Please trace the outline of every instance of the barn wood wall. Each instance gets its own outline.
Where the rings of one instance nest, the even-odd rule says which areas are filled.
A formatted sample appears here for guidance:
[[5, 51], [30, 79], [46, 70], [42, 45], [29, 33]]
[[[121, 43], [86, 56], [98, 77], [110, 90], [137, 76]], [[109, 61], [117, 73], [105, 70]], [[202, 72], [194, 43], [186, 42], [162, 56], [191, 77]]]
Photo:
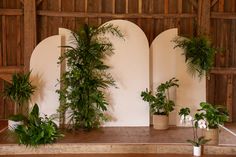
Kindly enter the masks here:
[[[197, 19], [199, 10], [198, 6], [201, 0], [110, 0], [38, 0], [30, 4], [29, 0], [0, 0], [0, 90], [4, 88], [5, 84], [10, 81], [11, 73], [27, 70], [32, 47], [47, 37], [53, 35], [58, 34], [58, 28], [63, 27], [75, 30], [85, 23], [96, 26], [113, 19], [124, 19], [135, 23], [144, 31], [150, 43], [158, 34], [167, 29], [178, 27], [180, 35], [191, 36], [194, 32], [194, 24]], [[211, 14], [210, 19], [211, 24], [209, 25], [210, 31], [209, 33], [212, 38], [214, 45], [218, 47], [224, 48], [222, 53], [217, 54], [215, 61], [215, 66], [210, 75], [207, 92], [208, 100], [212, 103], [225, 105], [230, 109], [231, 115], [236, 114], [236, 82], [236, 23], [236, 0], [211, 0], [209, 10]], [[0, 118], [5, 118], [11, 113], [13, 109], [12, 105], [0, 98]], [[35, 5], [37, 6], [29, 11], [35, 12], [36, 16], [29, 16], [26, 9], [29, 9], [29, 5]], [[232, 116], [233, 120], [236, 121], [236, 116]], [[32, 32], [24, 34], [27, 31]], [[25, 28], [33, 28], [29, 30]]]

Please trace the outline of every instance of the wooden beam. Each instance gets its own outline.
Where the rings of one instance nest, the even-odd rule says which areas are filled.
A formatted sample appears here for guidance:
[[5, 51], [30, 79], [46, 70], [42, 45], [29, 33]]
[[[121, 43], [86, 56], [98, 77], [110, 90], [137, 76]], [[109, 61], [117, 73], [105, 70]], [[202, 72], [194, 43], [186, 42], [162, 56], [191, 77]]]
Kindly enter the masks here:
[[225, 68], [219, 67], [215, 67], [211, 69], [210, 72], [212, 74], [220, 74], [224, 75], [229, 74], [234, 74], [235, 76], [236, 72], [236, 68]]
[[211, 3], [211, 7], [212, 7], [219, 1], [217, 0], [213, 0]]
[[211, 18], [218, 19], [230, 19], [235, 20], [236, 18], [236, 13], [231, 13], [217, 12], [211, 12]]
[[169, 12], [169, 0], [164, 0], [164, 14], [168, 14]]
[[224, 0], [219, 0], [219, 12], [224, 12]]
[[1, 79], [9, 83], [13, 82], [12, 81], [12, 74], [0, 74], [0, 79]]
[[2, 65], [5, 66], [7, 65], [7, 45], [6, 47], [7, 43], [7, 32], [6, 17], [4, 16], [2, 16], [2, 55], [1, 53], [2, 61]]
[[20, 0], [21, 3], [24, 4], [24, 0]]
[[37, 7], [42, 1], [44, 0], [37, 0]]
[[12, 82], [12, 75], [15, 73], [23, 72], [23, 67], [19, 66], [1, 66], [0, 69], [0, 79], [1, 79], [10, 83]]
[[21, 9], [0, 9], [0, 15], [3, 16], [12, 16], [19, 15], [23, 15], [23, 10]]
[[232, 97], [233, 93], [233, 75], [231, 74], [232, 75], [228, 75], [227, 82], [227, 94], [226, 105], [229, 115], [229, 122], [232, 122], [233, 108], [233, 95]]
[[144, 18], [149, 19], [153, 18], [155, 19], [172, 18], [193, 18], [197, 16], [196, 14], [187, 13], [185, 14], [147, 14], [143, 13], [143, 14], [136, 13], [122, 14], [104, 13], [98, 13], [100, 14], [94, 13], [90, 13], [72, 12], [64, 12], [54, 11], [42, 10], [38, 10], [37, 13], [37, 15], [43, 16], [60, 17], [72, 17], [89, 18], [128, 18], [126, 19], [133, 18]]
[[197, 4], [196, 0], [189, 0], [190, 2], [194, 7], [196, 10], [198, 7], [198, 2]]
[[30, 59], [32, 52], [34, 49], [36, 45], [36, 4], [35, 0], [24, 0], [24, 71], [29, 71], [29, 67]]
[[5, 67], [1, 66], [0, 69], [0, 74], [7, 73], [13, 74], [14, 73], [23, 72], [23, 67], [19, 66], [3, 66]]
[[209, 35], [210, 31], [210, 0], [199, 0], [198, 3], [198, 31], [197, 29], [198, 33], [198, 34]]

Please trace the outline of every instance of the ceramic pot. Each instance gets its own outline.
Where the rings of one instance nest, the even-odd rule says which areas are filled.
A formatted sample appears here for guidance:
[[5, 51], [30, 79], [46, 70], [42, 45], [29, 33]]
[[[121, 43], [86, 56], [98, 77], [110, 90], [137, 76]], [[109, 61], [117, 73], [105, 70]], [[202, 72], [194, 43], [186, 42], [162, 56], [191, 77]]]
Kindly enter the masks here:
[[193, 155], [196, 156], [201, 156], [201, 146], [193, 146]]
[[160, 130], [164, 130], [168, 129], [169, 125], [169, 117], [166, 115], [153, 115], [153, 125], [154, 129]]
[[218, 145], [219, 141], [219, 129], [217, 128], [215, 129], [205, 129], [204, 132], [205, 139], [212, 139], [208, 142], [206, 143], [209, 145]]

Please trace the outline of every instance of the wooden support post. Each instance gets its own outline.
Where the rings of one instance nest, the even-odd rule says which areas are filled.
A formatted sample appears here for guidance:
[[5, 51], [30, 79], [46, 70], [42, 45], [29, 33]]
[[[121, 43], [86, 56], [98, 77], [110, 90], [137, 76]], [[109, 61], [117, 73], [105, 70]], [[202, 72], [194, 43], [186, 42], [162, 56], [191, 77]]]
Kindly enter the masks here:
[[24, 72], [29, 71], [29, 67], [30, 59], [32, 52], [34, 49], [36, 45], [36, 1], [32, 0], [24, 0]]
[[[209, 0], [198, 0], [198, 10], [197, 27], [197, 34], [200, 35], [207, 35], [207, 37], [210, 33], [210, 17], [211, 1]], [[209, 101], [209, 83], [210, 77], [209, 75], [206, 79], [206, 100]]]
[[232, 98], [233, 92], [233, 76], [231, 73], [229, 76], [228, 74], [227, 87], [227, 95], [226, 106], [229, 113], [229, 122], [232, 122], [233, 106], [233, 96]]
[[198, 30], [198, 35], [202, 34], [205, 35], [209, 35], [210, 31], [210, 15], [211, 1], [209, 0], [199, 0], [198, 3], [198, 27], [197, 32]]

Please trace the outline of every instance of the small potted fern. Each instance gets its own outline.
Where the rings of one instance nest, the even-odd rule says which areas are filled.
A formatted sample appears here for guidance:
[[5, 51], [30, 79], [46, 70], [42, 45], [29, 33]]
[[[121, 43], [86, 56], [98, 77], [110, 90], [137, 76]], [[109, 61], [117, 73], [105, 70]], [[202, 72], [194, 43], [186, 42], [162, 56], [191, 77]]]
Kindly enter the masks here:
[[29, 100], [30, 100], [31, 96], [34, 92], [36, 87], [31, 84], [30, 79], [30, 73], [32, 72], [29, 72], [25, 74], [21, 73], [16, 73], [12, 75], [12, 77], [11, 84], [9, 84], [5, 87], [3, 92], [4, 98], [10, 99], [10, 100], [14, 102], [14, 115], [13, 115], [9, 117], [8, 126], [9, 130], [14, 130], [18, 124], [19, 124], [23, 123], [21, 122], [24, 118], [23, 114], [27, 114], [29, 113], [24, 113], [24, 106], [27, 105]]
[[153, 125], [154, 129], [161, 130], [163, 130], [168, 129], [169, 125], [169, 120], [168, 116], [170, 112], [174, 110], [175, 103], [173, 102], [175, 101], [170, 100], [169, 91], [170, 88], [173, 87], [178, 87], [178, 81], [176, 78], [172, 78], [164, 83], [162, 83], [156, 88], [156, 92], [154, 95], [152, 91], [148, 91], [147, 89], [141, 93], [141, 97], [142, 97], [144, 101], [146, 101], [150, 103], [150, 108], [151, 112], [153, 115]]

